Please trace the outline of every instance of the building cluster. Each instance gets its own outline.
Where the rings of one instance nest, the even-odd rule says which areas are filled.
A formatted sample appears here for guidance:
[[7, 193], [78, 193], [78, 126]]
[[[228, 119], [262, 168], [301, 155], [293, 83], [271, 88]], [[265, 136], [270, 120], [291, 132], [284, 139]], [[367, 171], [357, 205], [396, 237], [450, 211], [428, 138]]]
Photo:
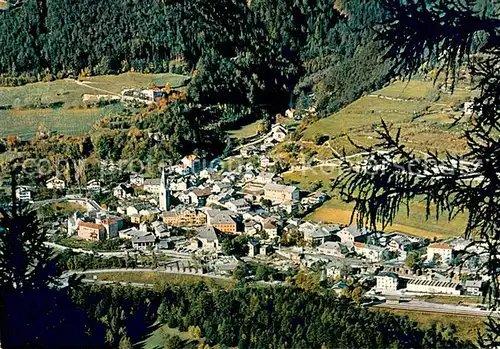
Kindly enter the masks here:
[[[222, 259], [223, 242], [229, 238], [242, 235], [248, 237], [248, 258], [262, 258], [273, 253], [284, 265], [323, 266], [326, 276], [333, 277], [347, 274], [369, 275], [376, 280], [376, 292], [439, 293], [453, 295], [465, 293], [477, 294], [484, 285], [475, 279], [462, 283], [449, 277], [443, 270], [457, 263], [472, 242], [461, 239], [431, 243], [429, 240], [397, 232], [384, 233], [363, 228], [315, 223], [302, 219], [305, 213], [323, 204], [329, 198], [325, 192], [316, 192], [305, 195], [296, 187], [288, 184], [275, 172], [273, 160], [266, 156], [266, 150], [285, 139], [288, 131], [280, 125], [275, 125], [268, 134], [237, 149], [238, 153], [227, 159], [239, 164], [232, 168], [213, 162], [207, 167], [203, 158], [193, 154], [186, 156], [173, 166], [164, 166], [158, 178], [146, 178], [139, 174], [132, 174], [127, 181], [114, 186], [111, 190], [118, 203], [115, 213], [97, 209], [82, 213], [77, 211], [68, 220], [68, 234], [91, 242], [117, 238], [129, 240], [135, 250], [172, 250], [176, 253], [195, 254]], [[418, 274], [405, 264], [411, 253], [417, 254], [424, 272]], [[61, 189], [65, 183], [53, 177], [46, 185]], [[102, 190], [96, 181], [87, 184], [95, 190]], [[473, 271], [475, 262], [471, 261], [465, 266]], [[244, 161], [256, 156], [260, 161]], [[27, 194], [20, 188], [19, 197]], [[475, 246], [479, 256], [482, 248]]]

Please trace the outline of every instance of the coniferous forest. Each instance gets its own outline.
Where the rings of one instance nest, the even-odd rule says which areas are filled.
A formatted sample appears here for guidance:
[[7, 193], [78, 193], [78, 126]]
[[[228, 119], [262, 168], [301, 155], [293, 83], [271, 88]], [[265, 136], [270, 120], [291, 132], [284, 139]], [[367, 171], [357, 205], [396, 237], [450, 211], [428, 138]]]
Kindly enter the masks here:
[[82, 71], [98, 74], [113, 74], [127, 71], [193, 73], [193, 80], [189, 86], [189, 97], [202, 105], [225, 104], [261, 106], [270, 111], [281, 111], [290, 103], [306, 106], [311, 105], [310, 95], [314, 90], [320, 109], [326, 113], [336, 109], [358, 97], [362, 92], [380, 86], [385, 80], [390, 64], [382, 58], [382, 47], [373, 41], [372, 25], [383, 19], [384, 13], [377, 1], [346, 1], [316, 0], [312, 1], [282, 0], [278, 1], [256, 0], [247, 3], [241, 0], [220, 0], [216, 2], [202, 0], [156, 1], [112, 0], [108, 1], [26, 0], [12, 5], [10, 9], [0, 14], [0, 72], [4, 77], [4, 83], [16, 84], [43, 78], [47, 73], [57, 77], [77, 75]]

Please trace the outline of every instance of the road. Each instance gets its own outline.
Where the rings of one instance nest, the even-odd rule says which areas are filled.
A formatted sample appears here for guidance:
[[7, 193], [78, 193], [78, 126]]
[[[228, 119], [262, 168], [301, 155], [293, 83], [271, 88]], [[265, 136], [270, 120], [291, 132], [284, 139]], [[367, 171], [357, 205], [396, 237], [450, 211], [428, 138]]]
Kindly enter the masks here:
[[190, 275], [194, 275], [208, 278], [226, 280], [232, 280], [232, 278], [224, 276], [211, 274], [202, 274], [193, 272], [170, 270], [164, 270], [147, 268], [135, 269], [127, 269], [124, 268], [120, 269], [103, 269], [80, 271], [73, 271], [67, 272], [60, 277], [64, 278], [73, 275], [89, 275], [107, 273], [114, 273], [118, 272], [123, 273], [123, 272], [127, 273], [150, 272], [155, 272], [167, 274]]
[[105, 211], [96, 201], [76, 195], [67, 195], [61, 198], [51, 199], [36, 201], [34, 203], [34, 207], [38, 208], [52, 203], [64, 201], [73, 202], [82, 205], [83, 202], [86, 206], [87, 204], [87, 209], [92, 210], [101, 211]]
[[449, 304], [442, 304], [411, 300], [412, 301], [395, 304], [391, 304], [385, 303], [374, 305], [373, 308], [387, 308], [397, 310], [413, 311], [425, 313], [435, 313], [452, 315], [457, 316], [486, 317], [491, 316], [500, 318], [500, 313], [496, 312], [492, 313], [492, 312], [471, 307], [453, 305]]

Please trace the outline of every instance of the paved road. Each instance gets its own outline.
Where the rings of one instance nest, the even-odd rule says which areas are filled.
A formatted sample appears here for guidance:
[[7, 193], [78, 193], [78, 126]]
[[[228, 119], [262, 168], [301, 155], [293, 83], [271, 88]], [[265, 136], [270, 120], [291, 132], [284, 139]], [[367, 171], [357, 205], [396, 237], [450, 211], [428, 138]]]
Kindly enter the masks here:
[[500, 313], [496, 312], [492, 313], [492, 312], [471, 307], [453, 305], [449, 304], [441, 304], [419, 301], [412, 300], [412, 301], [395, 304], [390, 304], [384, 303], [375, 305], [372, 307], [379, 308], [388, 308], [397, 310], [401, 310], [414, 311], [428, 313], [436, 313], [447, 314], [457, 316], [486, 317], [491, 316], [500, 318]]

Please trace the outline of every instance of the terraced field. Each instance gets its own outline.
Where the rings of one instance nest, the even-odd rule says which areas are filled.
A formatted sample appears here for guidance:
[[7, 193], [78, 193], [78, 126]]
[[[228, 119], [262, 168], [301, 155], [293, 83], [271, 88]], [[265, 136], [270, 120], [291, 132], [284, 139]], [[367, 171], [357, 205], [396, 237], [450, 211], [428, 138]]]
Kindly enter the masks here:
[[132, 88], [145, 89], [157, 85], [164, 85], [169, 83], [171, 87], [177, 88], [185, 84], [187, 77], [175, 74], [150, 74], [126, 73], [124, 74], [89, 77], [78, 83], [73, 80], [61, 80], [37, 83], [16, 87], [0, 87], [0, 136], [6, 136], [13, 135], [28, 138], [36, 134], [37, 129], [41, 125], [59, 133], [69, 135], [81, 135], [87, 133], [95, 122], [112, 113], [116, 113], [124, 108], [121, 104], [111, 105], [99, 108], [95, 107], [89, 108], [84, 105], [82, 98], [83, 94], [104, 95], [119, 95], [124, 88]]
[[328, 135], [331, 139], [329, 145], [339, 151], [344, 148], [348, 153], [355, 152], [355, 148], [347, 141], [347, 135], [358, 144], [363, 145], [376, 144], [376, 129], [380, 127], [382, 119], [394, 129], [401, 128], [402, 139], [411, 147], [421, 151], [429, 150], [436, 150], [441, 152], [450, 150], [457, 153], [465, 152], [465, 143], [461, 137], [464, 126], [463, 122], [453, 125], [456, 119], [462, 115], [462, 104], [471, 99], [475, 92], [468, 90], [466, 85], [459, 86], [453, 94], [439, 89], [429, 81], [413, 80], [409, 82], [399, 81], [369, 95], [362, 97], [337, 113], [309, 125], [303, 134], [302, 141], [313, 141], [317, 135]]

